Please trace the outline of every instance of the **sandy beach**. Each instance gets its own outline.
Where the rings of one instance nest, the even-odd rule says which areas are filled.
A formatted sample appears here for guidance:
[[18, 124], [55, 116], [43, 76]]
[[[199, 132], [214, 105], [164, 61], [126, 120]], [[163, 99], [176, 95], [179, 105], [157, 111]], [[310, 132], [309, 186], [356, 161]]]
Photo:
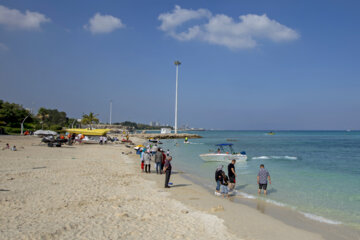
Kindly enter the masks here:
[[[170, 181], [175, 184], [169, 189], [163, 189], [164, 175], [141, 173], [139, 157], [130, 149], [121, 144], [64, 146], [60, 148], [50, 148], [39, 144], [41, 139], [34, 137], [0, 136], [0, 146], [4, 147], [6, 143], [17, 146], [18, 151], [0, 150], [0, 231], [1, 239], [221, 239], [330, 239], [333, 227], [318, 223], [306, 225], [299, 225], [299, 221], [284, 221], [287, 215], [279, 219], [263, 212], [277, 212], [276, 207], [271, 207], [258, 203], [258, 209], [252, 207], [245, 200], [224, 199], [214, 196], [207, 190], [195, 184], [191, 177], [176, 170], [176, 158], [173, 163], [174, 171]], [[348, 236], [341, 234], [346, 239], [352, 237], [359, 239], [358, 235]], [[137, 143], [142, 143], [143, 139], [131, 139]], [[333, 236], [338, 236], [339, 232], [336, 228]]]

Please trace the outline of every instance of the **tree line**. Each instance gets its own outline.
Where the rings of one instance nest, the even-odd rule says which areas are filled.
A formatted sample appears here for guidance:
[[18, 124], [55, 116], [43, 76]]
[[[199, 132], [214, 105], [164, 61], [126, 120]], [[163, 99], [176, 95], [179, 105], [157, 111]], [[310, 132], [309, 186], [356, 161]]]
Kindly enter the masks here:
[[21, 124], [24, 120], [24, 127], [25, 130], [34, 131], [40, 129], [49, 129], [55, 131], [60, 131], [63, 127], [67, 127], [75, 120], [71, 118], [68, 118], [66, 113], [62, 111], [58, 111], [57, 109], [47, 109], [42, 107], [38, 110], [37, 114], [31, 112], [30, 109], [26, 109], [21, 105], [0, 100], [0, 134], [15, 134], [21, 132]]
[[[77, 119], [73, 118], [69, 118], [64, 111], [60, 111], [56, 109], [48, 109], [41, 107], [36, 114], [25, 108], [21, 105], [0, 100], [0, 134], [16, 134], [21, 133], [21, 124], [24, 120], [24, 131], [35, 131], [40, 129], [44, 129], [56, 131], [61, 131], [65, 127], [69, 128], [74, 127], [78, 127], [78, 123]], [[115, 123], [114, 125], [120, 125], [128, 128], [135, 129], [159, 129], [162, 127], [155, 127], [143, 124], [127, 121], [119, 123]], [[81, 123], [82, 124], [92, 127], [92, 124], [98, 124], [99, 122], [98, 115], [91, 112], [88, 114], [83, 114], [82, 118]]]

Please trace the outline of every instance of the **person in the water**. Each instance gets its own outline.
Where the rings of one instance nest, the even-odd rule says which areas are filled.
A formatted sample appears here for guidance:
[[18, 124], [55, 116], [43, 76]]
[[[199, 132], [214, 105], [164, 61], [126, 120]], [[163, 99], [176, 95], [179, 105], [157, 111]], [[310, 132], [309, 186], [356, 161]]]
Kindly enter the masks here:
[[271, 184], [271, 180], [270, 175], [267, 169], [264, 168], [264, 164], [261, 164], [260, 167], [257, 177], [257, 182], [259, 186], [258, 193], [258, 194], [262, 194], [261, 193], [262, 188], [264, 190], [264, 194], [266, 197], [267, 193], [267, 184], [269, 179], [269, 184]]

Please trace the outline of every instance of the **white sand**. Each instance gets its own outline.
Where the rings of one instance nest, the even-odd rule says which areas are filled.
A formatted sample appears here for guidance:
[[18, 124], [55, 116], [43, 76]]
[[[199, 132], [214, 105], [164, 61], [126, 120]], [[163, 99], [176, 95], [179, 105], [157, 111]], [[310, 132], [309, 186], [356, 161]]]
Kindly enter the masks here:
[[169, 198], [168, 190], [157, 188], [155, 182], [143, 179], [138, 169], [138, 161], [128, 155], [120, 153], [132, 151], [122, 145], [87, 145], [57, 148], [49, 148], [45, 146], [32, 146], [39, 143], [40, 139], [32, 137], [18, 137], [0, 136], [0, 144], [1, 148], [8, 142], [12, 145], [16, 144], [20, 151], [0, 150], [0, 233], [1, 239], [220, 239], [236, 239], [233, 235], [229, 233], [219, 217], [186, 206], [179, 201]]

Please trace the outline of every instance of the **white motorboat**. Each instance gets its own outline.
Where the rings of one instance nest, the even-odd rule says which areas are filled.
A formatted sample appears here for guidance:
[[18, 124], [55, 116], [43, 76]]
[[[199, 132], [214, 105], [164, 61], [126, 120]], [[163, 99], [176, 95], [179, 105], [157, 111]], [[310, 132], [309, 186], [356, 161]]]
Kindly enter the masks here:
[[[228, 143], [224, 143], [222, 144], [218, 144], [216, 145], [218, 148], [217, 152], [213, 153], [200, 154], [200, 156], [204, 161], [211, 162], [217, 162], [221, 161], [230, 162], [231, 160], [242, 161], [246, 161], [247, 159], [247, 157], [246, 152], [235, 153], [232, 148], [233, 144]], [[225, 151], [224, 147], [228, 147], [229, 149], [229, 151]]]

